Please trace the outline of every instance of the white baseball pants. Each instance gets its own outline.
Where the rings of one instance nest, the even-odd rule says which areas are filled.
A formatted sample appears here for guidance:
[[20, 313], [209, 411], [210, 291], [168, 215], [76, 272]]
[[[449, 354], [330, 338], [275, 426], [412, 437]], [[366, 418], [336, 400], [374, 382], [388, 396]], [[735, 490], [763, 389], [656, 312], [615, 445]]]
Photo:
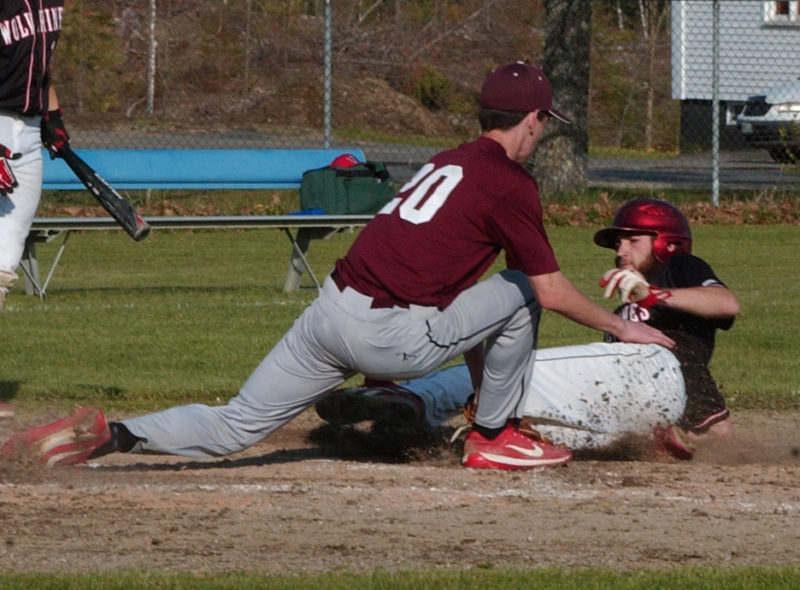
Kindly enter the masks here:
[[[535, 351], [532, 375], [522, 412], [543, 435], [576, 450], [603, 447], [613, 442], [626, 433], [649, 435], [657, 423], [675, 423], [683, 413], [686, 401], [684, 382], [678, 361], [670, 351], [656, 344], [598, 343], [542, 349]], [[425, 401], [426, 421], [432, 426], [440, 425], [460, 412], [473, 389], [466, 365], [458, 365], [422, 378], [400, 383]]]
[[14, 272], [20, 263], [25, 243], [41, 197], [42, 181], [42, 148], [40, 132], [40, 117], [23, 117], [0, 109], [0, 142], [13, 152], [22, 154], [22, 158], [15, 160], [8, 160], [19, 185], [7, 196], [0, 195], [0, 270]]

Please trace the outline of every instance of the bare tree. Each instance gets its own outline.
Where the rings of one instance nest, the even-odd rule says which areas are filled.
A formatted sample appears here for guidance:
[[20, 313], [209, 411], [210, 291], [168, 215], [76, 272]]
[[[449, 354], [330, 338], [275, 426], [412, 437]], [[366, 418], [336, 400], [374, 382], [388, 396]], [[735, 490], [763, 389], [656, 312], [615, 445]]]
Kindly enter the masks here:
[[653, 149], [654, 121], [654, 116], [656, 97], [656, 92], [658, 53], [662, 40], [661, 36], [665, 29], [668, 22], [667, 13], [669, 9], [669, 3], [662, 0], [639, 0], [640, 21], [641, 23], [643, 40], [646, 46], [647, 71], [646, 88], [645, 148], [648, 152]]
[[555, 122], [551, 123], [536, 152], [534, 170], [545, 198], [552, 198], [565, 193], [581, 193], [587, 188], [588, 140], [587, 120], [589, 93], [591, 14], [592, 5], [591, 0], [544, 0], [545, 12], [545, 40], [543, 69], [553, 83], [554, 101], [555, 107], [572, 117], [572, 125], [566, 125]]

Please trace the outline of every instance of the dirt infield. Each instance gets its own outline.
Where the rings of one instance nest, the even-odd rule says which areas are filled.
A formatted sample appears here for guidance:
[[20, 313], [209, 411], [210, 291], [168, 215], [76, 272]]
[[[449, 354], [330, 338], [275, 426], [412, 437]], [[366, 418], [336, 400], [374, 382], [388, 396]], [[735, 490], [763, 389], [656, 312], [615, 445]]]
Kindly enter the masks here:
[[[567, 467], [516, 473], [471, 471], [458, 466], [458, 450], [435, 441], [431, 447], [390, 455], [374, 434], [365, 430], [337, 432], [325, 428], [310, 411], [257, 446], [232, 458], [199, 462], [175, 457], [113, 455], [85, 467], [41, 470], [0, 462], [0, 570], [55, 572], [133, 568], [200, 571], [257, 570], [269, 573], [489, 567], [602, 566], [620, 570], [697, 565], [764, 565], [800, 563], [800, 415], [750, 411], [735, 414], [735, 437], [724, 445], [704, 447], [689, 464], [654, 454], [634, 441], [603, 456], [580, 456]], [[0, 439], [6, 440], [15, 429], [35, 423], [31, 416], [0, 420]]]

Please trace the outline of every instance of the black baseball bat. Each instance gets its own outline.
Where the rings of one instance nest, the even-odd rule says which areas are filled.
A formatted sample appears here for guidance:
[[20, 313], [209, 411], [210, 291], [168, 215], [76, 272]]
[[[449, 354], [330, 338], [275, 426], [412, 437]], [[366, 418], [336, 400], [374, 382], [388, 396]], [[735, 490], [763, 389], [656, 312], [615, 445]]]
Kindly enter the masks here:
[[149, 235], [150, 226], [124, 197], [106, 181], [90, 166], [72, 150], [70, 146], [66, 145], [58, 149], [57, 155], [63, 159], [79, 179], [95, 197], [105, 209], [136, 242]]

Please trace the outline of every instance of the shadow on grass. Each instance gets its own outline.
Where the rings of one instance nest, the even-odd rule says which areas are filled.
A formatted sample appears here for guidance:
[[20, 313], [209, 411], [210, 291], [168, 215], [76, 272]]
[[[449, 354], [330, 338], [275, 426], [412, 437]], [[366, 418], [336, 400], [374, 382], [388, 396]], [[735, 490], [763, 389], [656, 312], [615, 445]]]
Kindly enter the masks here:
[[[128, 294], [154, 295], [191, 294], [230, 294], [241, 297], [249, 292], [260, 295], [271, 292], [278, 294], [283, 293], [282, 287], [274, 286], [265, 281], [265, 285], [221, 285], [217, 286], [201, 285], [152, 285], [146, 286], [126, 285], [104, 286], [60, 287], [48, 290], [48, 303], [52, 303], [60, 295], [67, 297], [83, 294], [90, 294], [111, 295], [123, 293]], [[312, 292], [317, 289], [312, 285], [301, 285], [299, 289], [303, 292], [307, 291]]]
[[15, 398], [23, 382], [17, 381], [12, 381], [0, 380], [0, 401], [10, 401]]

